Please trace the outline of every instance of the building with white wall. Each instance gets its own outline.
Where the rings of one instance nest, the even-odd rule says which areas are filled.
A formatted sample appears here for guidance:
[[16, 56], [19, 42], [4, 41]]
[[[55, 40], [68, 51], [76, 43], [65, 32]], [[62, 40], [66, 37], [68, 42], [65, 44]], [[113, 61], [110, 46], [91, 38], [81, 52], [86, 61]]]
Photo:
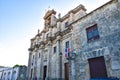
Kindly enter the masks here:
[[26, 74], [27, 70], [26, 72], [27, 68], [26, 66], [20, 66], [18, 67], [13, 68], [9, 67], [1, 68], [0, 71], [0, 80], [26, 80]]

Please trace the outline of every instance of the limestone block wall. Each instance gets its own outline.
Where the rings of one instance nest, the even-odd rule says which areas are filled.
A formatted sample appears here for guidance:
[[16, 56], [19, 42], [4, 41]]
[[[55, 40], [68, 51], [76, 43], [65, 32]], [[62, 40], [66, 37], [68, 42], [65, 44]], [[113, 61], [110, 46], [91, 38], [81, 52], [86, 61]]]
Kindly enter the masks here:
[[[43, 77], [43, 67], [47, 65], [47, 74], [46, 79], [51, 79], [55, 80], [60, 78], [60, 57], [59, 53], [62, 52], [62, 79], [66, 78], [65, 77], [64, 74], [65, 70], [64, 67], [64, 63], [68, 63], [68, 60], [66, 60], [65, 55], [65, 45], [66, 41], [69, 41], [69, 43], [71, 51], [75, 51], [76, 55], [75, 60], [72, 60], [70, 64], [71, 64], [70, 69], [70, 79], [73, 80], [89, 80], [90, 76], [90, 73], [88, 59], [97, 57], [102, 56], [104, 56], [105, 60], [105, 64], [107, 68], [107, 73], [108, 77], [119, 77], [120, 71], [120, 53], [119, 55], [120, 49], [120, 41], [119, 43], [120, 37], [120, 10], [120, 1], [118, 0], [112, 0], [106, 4], [87, 14], [84, 12], [86, 11], [84, 7], [83, 6], [79, 6], [69, 12], [64, 16], [61, 19], [60, 15], [58, 20], [55, 16], [55, 13], [50, 12], [49, 10], [47, 14], [46, 12], [45, 21], [45, 26], [44, 30], [40, 33], [38, 33], [39, 37], [38, 36], [34, 38], [33, 39], [31, 48], [34, 48], [34, 50], [31, 50], [30, 62], [29, 65], [30, 69], [29, 70], [33, 69], [33, 73], [32, 75], [33, 77], [37, 76], [37, 78], [42, 79]], [[93, 24], [97, 24], [98, 29], [100, 38], [96, 40], [89, 42], [88, 43], [86, 29], [89, 27], [95, 25]], [[68, 20], [69, 27], [72, 27], [72, 29], [65, 28], [65, 24]], [[53, 49], [56, 45], [57, 49], [57, 53], [53, 53]], [[56, 31], [62, 31], [57, 36], [54, 34], [58, 32]], [[53, 39], [52, 41], [47, 40], [47, 36]], [[66, 33], [64, 32], [71, 29], [70, 33]], [[35, 48], [36, 44], [39, 44], [39, 48]], [[35, 64], [31, 66], [30, 66], [33, 61]], [[41, 57], [39, 58], [38, 59], [39, 54], [39, 52]], [[47, 22], [51, 22], [48, 25]], [[33, 60], [33, 56], [35, 57]], [[29, 75], [30, 77], [30, 72]]]
[[68, 17], [67, 20], [66, 18], [63, 22], [62, 20], [61, 27], [61, 31], [65, 30], [65, 24], [67, 21], [69, 25], [70, 22]]
[[81, 9], [82, 10], [78, 11], [75, 15], [74, 13], [74, 21], [84, 16], [85, 15], [86, 15], [85, 11]]
[[54, 41], [52, 45], [52, 49], [51, 58], [51, 64], [50, 62], [51, 66], [51, 78], [54, 79], [56, 78], [57, 68], [56, 69], [57, 65], [56, 66], [57, 63], [57, 53], [58, 55], [57, 51], [55, 54], [54, 52], [54, 48], [56, 45], [56, 49], [58, 47], [56, 41]]
[[51, 71], [52, 75], [51, 73], [51, 78], [54, 79], [56, 78], [56, 71], [57, 73], [56, 64], [57, 64], [56, 59], [57, 54], [53, 54], [53, 55], [51, 59]]
[[[89, 65], [87, 59], [97, 57], [96, 56], [96, 55], [101, 56], [101, 54], [104, 56], [107, 69], [107, 73], [108, 77], [116, 77], [120, 78], [120, 67], [119, 69], [120, 63], [119, 65], [120, 59], [120, 41], [119, 43], [120, 37], [120, 8], [118, 6], [119, 2], [118, 4], [117, 0], [114, 0], [110, 2], [106, 4], [106, 5], [99, 8], [90, 13], [75, 23], [74, 24], [73, 26], [75, 26], [75, 30], [77, 30], [74, 34], [78, 34], [80, 42], [80, 47], [78, 51], [77, 49], [77, 55], [78, 55], [75, 60], [76, 68], [77, 73], [76, 74], [77, 80], [88, 80], [90, 78], [89, 69]], [[96, 40], [89, 42], [87, 41], [87, 37], [86, 28], [90, 27], [91, 26], [95, 24], [97, 24], [98, 29], [100, 37], [98, 40]], [[105, 49], [106, 52], [102, 53], [104, 54], [100, 53], [99, 55], [99, 51], [102, 49]], [[87, 54], [86, 55], [87, 58], [84, 62], [83, 56], [84, 58], [83, 54]], [[97, 52], [94, 56], [94, 54], [90, 54], [90, 51]], [[75, 46], [76, 48], [76, 45]]]

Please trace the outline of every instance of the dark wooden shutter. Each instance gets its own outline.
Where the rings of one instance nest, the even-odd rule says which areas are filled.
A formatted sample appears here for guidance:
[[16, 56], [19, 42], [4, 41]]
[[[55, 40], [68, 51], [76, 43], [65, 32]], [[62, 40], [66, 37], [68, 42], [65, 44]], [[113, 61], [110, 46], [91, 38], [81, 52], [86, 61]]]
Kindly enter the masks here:
[[65, 80], [69, 80], [69, 68], [68, 63], [65, 63]]
[[105, 63], [104, 57], [102, 56], [103, 57], [91, 58], [93, 59], [88, 59], [90, 70], [91, 79], [92, 78], [103, 78], [107, 77], [107, 73]]
[[43, 78], [43, 80], [45, 80], [47, 71], [47, 66], [44, 66]]

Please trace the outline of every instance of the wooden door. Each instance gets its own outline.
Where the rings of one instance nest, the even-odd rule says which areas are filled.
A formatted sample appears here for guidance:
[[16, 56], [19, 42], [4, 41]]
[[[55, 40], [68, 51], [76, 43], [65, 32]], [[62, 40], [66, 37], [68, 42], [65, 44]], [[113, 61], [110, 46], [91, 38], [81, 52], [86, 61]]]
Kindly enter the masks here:
[[69, 80], [69, 68], [68, 63], [66, 63], [64, 64], [65, 68], [65, 80]]
[[43, 80], [45, 80], [46, 79], [47, 67], [48, 66], [44, 66], [43, 76]]
[[33, 70], [34, 69], [31, 69], [30, 80], [32, 80]]
[[107, 73], [105, 63], [104, 57], [102, 56], [103, 57], [91, 58], [93, 59], [88, 59], [90, 71], [90, 74], [91, 78], [103, 78], [107, 77]]

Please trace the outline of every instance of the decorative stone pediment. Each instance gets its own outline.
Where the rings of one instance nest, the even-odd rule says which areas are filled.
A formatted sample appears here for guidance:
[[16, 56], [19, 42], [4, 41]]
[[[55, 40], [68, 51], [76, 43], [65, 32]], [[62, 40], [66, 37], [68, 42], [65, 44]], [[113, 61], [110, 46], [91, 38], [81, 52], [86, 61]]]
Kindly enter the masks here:
[[48, 19], [52, 14], [56, 14], [56, 11], [52, 10], [48, 10], [45, 15], [44, 18], [44, 19]]
[[83, 60], [87, 60], [88, 59], [102, 56], [109, 55], [110, 54], [109, 49], [108, 47], [102, 47], [104, 48], [100, 48], [92, 51], [86, 52], [84, 52], [82, 56]]

